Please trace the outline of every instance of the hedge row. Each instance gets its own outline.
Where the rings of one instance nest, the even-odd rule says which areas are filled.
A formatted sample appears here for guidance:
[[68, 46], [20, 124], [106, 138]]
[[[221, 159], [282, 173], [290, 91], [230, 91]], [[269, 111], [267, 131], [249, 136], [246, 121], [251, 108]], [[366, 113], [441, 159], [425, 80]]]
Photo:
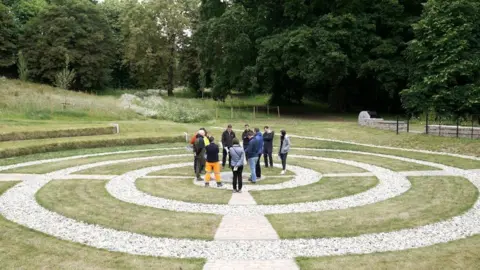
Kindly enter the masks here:
[[185, 142], [185, 136], [177, 136], [175, 137], [154, 137], [132, 138], [125, 138], [97, 140], [76, 141], [53, 143], [41, 145], [35, 145], [26, 147], [7, 149], [0, 151], [0, 158], [5, 158], [41, 153], [68, 150], [90, 148], [98, 148], [107, 147], [124, 146], [167, 143]]
[[24, 140], [39, 139], [54, 138], [67, 137], [90, 136], [112, 134], [116, 134], [116, 127], [111, 126], [109, 127], [86, 128], [76, 129], [53, 130], [43, 131], [33, 131], [19, 132], [15, 132], [0, 134], [0, 141], [9, 141]]

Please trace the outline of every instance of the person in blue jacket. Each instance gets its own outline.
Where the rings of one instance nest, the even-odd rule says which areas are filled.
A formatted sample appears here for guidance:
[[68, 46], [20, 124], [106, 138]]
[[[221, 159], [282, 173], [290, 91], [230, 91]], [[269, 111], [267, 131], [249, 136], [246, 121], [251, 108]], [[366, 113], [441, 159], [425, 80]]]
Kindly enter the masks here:
[[256, 177], [256, 166], [258, 161], [259, 145], [260, 145], [257, 140], [252, 130], [247, 133], [247, 137], [249, 140], [248, 146], [245, 151], [246, 156], [249, 167], [250, 167], [251, 175], [250, 179], [249, 179], [252, 183], [256, 183], [257, 178]]
[[255, 172], [256, 172], [256, 178], [259, 179], [261, 178], [261, 167], [260, 163], [261, 159], [264, 149], [264, 142], [262, 133], [261, 133], [259, 128], [254, 128], [255, 133], [255, 139], [258, 144], [258, 160], [257, 160]]

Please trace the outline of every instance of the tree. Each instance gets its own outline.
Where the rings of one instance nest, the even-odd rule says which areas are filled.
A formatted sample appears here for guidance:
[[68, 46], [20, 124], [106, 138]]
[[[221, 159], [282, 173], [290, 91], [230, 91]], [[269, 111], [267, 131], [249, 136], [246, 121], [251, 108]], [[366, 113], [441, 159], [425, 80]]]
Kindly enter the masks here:
[[27, 59], [32, 78], [44, 82], [53, 83], [58, 72], [64, 68], [65, 55], [69, 55], [70, 67], [76, 71], [76, 77], [72, 88], [77, 89], [100, 89], [106, 86], [110, 80], [112, 53], [115, 49], [110, 28], [104, 15], [97, 6], [86, 0], [55, 0], [41, 13], [27, 23], [22, 39], [23, 51]]
[[0, 67], [7, 67], [12, 65], [16, 63], [17, 40], [17, 29], [14, 20], [13, 14], [9, 8], [1, 3], [0, 4], [0, 59]]
[[429, 0], [426, 5], [420, 21], [414, 25], [415, 39], [409, 44], [408, 55], [411, 65], [409, 87], [401, 92], [404, 107], [409, 111], [415, 113], [432, 110], [441, 115], [454, 115], [459, 116], [467, 114], [480, 112], [480, 5], [479, 1], [457, 0]]

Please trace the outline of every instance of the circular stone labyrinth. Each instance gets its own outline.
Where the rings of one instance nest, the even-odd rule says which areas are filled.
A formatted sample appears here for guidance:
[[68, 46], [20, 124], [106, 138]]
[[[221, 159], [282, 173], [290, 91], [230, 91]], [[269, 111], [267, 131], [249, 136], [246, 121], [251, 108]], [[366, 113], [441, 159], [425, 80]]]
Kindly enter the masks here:
[[[336, 175], [344, 177], [363, 175], [378, 177], [378, 184], [369, 190], [349, 196], [327, 200], [288, 204], [268, 205], [257, 205], [248, 191], [255, 190], [275, 190], [295, 188], [310, 185], [322, 180], [323, 175], [311, 169], [295, 166], [287, 166], [295, 174], [282, 183], [276, 184], [251, 185], [244, 188], [246, 192], [233, 194], [229, 204], [211, 204], [186, 202], [153, 196], [137, 189], [135, 182], [153, 172], [159, 172], [193, 165], [190, 163], [176, 163], [139, 169], [111, 177], [106, 186], [107, 192], [118, 200], [138, 205], [179, 212], [204, 213], [223, 215], [223, 219], [216, 233], [214, 241], [155, 237], [89, 224], [66, 217], [46, 209], [37, 203], [35, 195], [41, 188], [54, 179], [92, 179], [99, 176], [75, 175], [76, 172], [108, 165], [183, 157], [191, 157], [191, 154], [152, 156], [98, 162], [64, 169], [44, 174], [22, 176], [23, 181], [5, 192], [0, 198], [0, 213], [9, 220], [35, 230], [58, 238], [108, 250], [140, 255], [185, 258], [207, 258], [208, 262], [205, 268], [214, 269], [235, 260], [246, 262], [254, 260], [261, 260], [272, 263], [266, 268], [271, 268], [280, 262], [283, 268], [297, 268], [292, 258], [300, 256], [309, 257], [348, 254], [358, 254], [409, 249], [432, 245], [466, 237], [480, 233], [480, 202], [477, 200], [471, 209], [461, 215], [442, 221], [418, 227], [389, 232], [363, 234], [358, 236], [326, 238], [281, 240], [266, 218], [265, 214], [307, 213], [362, 206], [376, 203], [401, 195], [410, 189], [411, 184], [405, 176], [434, 176], [443, 175], [464, 177], [480, 189], [480, 174], [478, 170], [465, 170], [431, 162], [389, 155], [345, 150], [311, 149], [299, 149], [304, 151], [349, 153], [361, 156], [373, 156], [435, 167], [437, 171], [397, 172], [370, 164], [348, 160], [304, 155], [290, 155], [289, 160], [308, 160], [332, 162], [364, 169], [367, 173], [342, 173]], [[30, 162], [0, 167], [0, 171], [41, 164], [112, 154], [116, 153], [104, 153]], [[231, 190], [231, 184], [227, 183], [222, 189]], [[194, 184], [203, 185], [203, 182], [193, 181]], [[328, 177], [337, 176], [330, 173]], [[222, 174], [225, 178], [228, 172]]]

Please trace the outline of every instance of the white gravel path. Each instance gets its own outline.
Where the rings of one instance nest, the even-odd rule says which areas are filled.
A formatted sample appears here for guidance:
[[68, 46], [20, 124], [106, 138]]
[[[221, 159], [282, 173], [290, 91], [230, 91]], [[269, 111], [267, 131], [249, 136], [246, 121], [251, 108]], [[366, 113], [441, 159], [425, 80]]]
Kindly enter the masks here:
[[[0, 213], [11, 221], [58, 238], [109, 250], [151, 256], [207, 258], [212, 261], [219, 260], [263, 260], [283, 260], [300, 256], [320, 256], [354, 254], [401, 250], [432, 245], [463, 238], [480, 233], [480, 200], [476, 202], [472, 208], [462, 215], [443, 221], [419, 227], [391, 232], [366, 234], [354, 237], [282, 240], [255, 240], [221, 241], [186, 240], [151, 237], [134, 233], [110, 229], [73, 220], [52, 212], [40, 206], [35, 199], [36, 192], [54, 177], [61, 177], [84, 169], [123, 162], [158, 159], [166, 156], [151, 157], [101, 162], [67, 169], [41, 176], [33, 175], [26, 177], [23, 182], [5, 192], [0, 198]], [[385, 194], [377, 192], [386, 192], [388, 196], [396, 196], [407, 190], [410, 185], [406, 178], [400, 174], [383, 168], [357, 162], [316, 157], [292, 155], [291, 158], [305, 158], [338, 162], [367, 169], [379, 178], [380, 184], [369, 191], [352, 196], [333, 200], [293, 205], [300, 208], [309, 205], [312, 209], [298, 210], [287, 205], [280, 206], [244, 205], [223, 205], [224, 209], [215, 209], [216, 205], [193, 204], [188, 206], [202, 206], [198, 209], [182, 209], [183, 205], [177, 205], [175, 201], [161, 202], [172, 210], [192, 212], [207, 212], [213, 208], [213, 212], [238, 216], [257, 214], [275, 213], [306, 212], [327, 209], [341, 202], [337, 209], [342, 209], [356, 205], [357, 201], [351, 202], [352, 198], [356, 200], [363, 198], [354, 197], [376, 189], [376, 192], [369, 194], [370, 198], [364, 198], [363, 203], [372, 203], [384, 198]], [[123, 196], [127, 199], [135, 201], [145, 197], [137, 197], [134, 181], [138, 176], [153, 168], [147, 168], [127, 173], [115, 178], [108, 183], [110, 193]], [[337, 152], [347, 152], [379, 156], [423, 164], [441, 169], [449, 175], [464, 176], [480, 190], [480, 172], [464, 170], [434, 163], [386, 155], [343, 150]], [[175, 164], [153, 167], [154, 170], [180, 167], [186, 164]], [[178, 210], [171, 206], [179, 206]], [[177, 156], [191, 156], [189, 155], [173, 155]], [[140, 204], [149, 202], [143, 200]]]

